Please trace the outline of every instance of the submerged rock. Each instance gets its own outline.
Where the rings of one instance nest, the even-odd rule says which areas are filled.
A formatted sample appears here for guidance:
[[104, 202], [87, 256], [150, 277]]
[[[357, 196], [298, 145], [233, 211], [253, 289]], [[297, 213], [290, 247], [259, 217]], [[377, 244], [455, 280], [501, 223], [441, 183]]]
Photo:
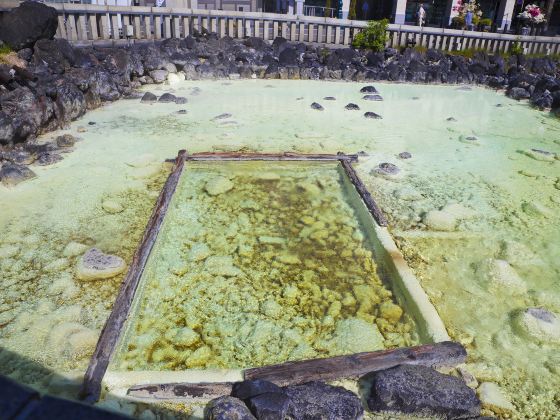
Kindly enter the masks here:
[[516, 410], [509, 400], [504, 394], [500, 387], [494, 383], [490, 382], [484, 382], [478, 388], [477, 392], [483, 407], [490, 410], [499, 415], [506, 415], [508, 416]]
[[364, 117], [370, 119], [382, 119], [382, 116], [373, 112], [366, 112], [365, 114], [364, 112]]
[[460, 378], [442, 374], [431, 368], [423, 366], [405, 365], [400, 365], [392, 368], [372, 373], [372, 381], [371, 392], [366, 401], [371, 411], [388, 411], [418, 414], [449, 418], [463, 418], [474, 417], [480, 414], [481, 406], [475, 392], [464, 383]]
[[540, 161], [546, 161], [550, 162], [555, 160], [556, 156], [556, 154], [555, 153], [543, 150], [542, 149], [533, 148], [531, 149], [520, 151], [527, 156]]
[[228, 113], [223, 113], [211, 119], [215, 121], [218, 120], [225, 119], [233, 117], [232, 116], [232, 114]]
[[391, 163], [386, 162], [379, 164], [373, 171], [374, 174], [382, 177], [388, 179], [393, 179], [397, 177], [400, 173], [400, 169], [395, 165]]
[[355, 420], [363, 418], [363, 408], [360, 400], [358, 396], [342, 387], [329, 385], [321, 382], [314, 381], [298, 385], [288, 386], [284, 388], [286, 395], [290, 398], [291, 404], [288, 414], [289, 418], [295, 419], [348, 420]]
[[440, 210], [432, 210], [427, 212], [423, 219], [424, 224], [429, 228], [434, 230], [441, 231], [451, 231], [455, 230], [458, 221], [455, 216], [447, 212]]
[[558, 315], [544, 308], [536, 307], [532, 307], [526, 309], [514, 317], [514, 330], [520, 335], [535, 341], [538, 342], [543, 342], [560, 343], [560, 319]]
[[233, 259], [231, 256], [209, 256], [205, 262], [205, 269], [210, 273], [214, 275], [228, 277], [234, 277], [242, 274], [241, 270], [234, 266]]
[[227, 192], [234, 188], [234, 184], [227, 178], [222, 176], [218, 176], [211, 179], [206, 183], [205, 188], [206, 191], [209, 195], [214, 196]]
[[289, 397], [286, 394], [273, 392], [275, 393], [264, 393], [248, 399], [246, 402], [250, 410], [257, 419], [284, 420], [283, 419], [287, 418], [287, 414], [291, 406], [291, 402]]
[[383, 101], [383, 98], [380, 96], [382, 95], [374, 94], [372, 95], [366, 95], [362, 97], [363, 100], [376, 101]]
[[328, 348], [332, 349], [333, 353], [348, 354], [379, 350], [384, 349], [384, 339], [379, 330], [375, 324], [371, 324], [359, 318], [349, 318], [340, 320], [336, 324], [335, 331], [332, 339], [325, 343]]
[[328, 97], [324, 97], [323, 99], [329, 101], [335, 101], [336, 99], [337, 98], [330, 96], [326, 96]]
[[0, 170], [0, 182], [4, 185], [8, 187], [12, 187], [18, 184], [27, 180], [35, 178], [36, 174], [30, 169], [26, 166], [12, 163], [8, 163], [3, 165]]
[[350, 103], [345, 106], [346, 111], [347, 110], [360, 110], [360, 108], [357, 104], [351, 103]]
[[312, 109], [321, 111], [324, 110], [323, 106], [316, 102], [313, 102], [310, 106]]
[[462, 135], [459, 137], [459, 141], [469, 144], [479, 144], [478, 138], [477, 137], [473, 135], [467, 136]]
[[158, 84], [162, 83], [166, 80], [169, 73], [167, 70], [154, 70], [149, 72], [149, 75], [152, 79], [154, 83]]
[[240, 399], [229, 396], [221, 396], [221, 397], [211, 400], [206, 406], [204, 410], [204, 420], [256, 420], [247, 406]]
[[403, 159], [408, 159], [412, 158], [412, 157], [411, 153], [407, 152], [402, 152], [398, 154], [398, 158]]
[[106, 279], [114, 277], [126, 270], [126, 264], [123, 259], [117, 256], [106, 254], [95, 248], [91, 248], [81, 258], [78, 263], [76, 271], [77, 278], [84, 280], [91, 280]]
[[111, 199], [107, 199], [102, 202], [102, 206], [103, 210], [110, 214], [114, 214], [122, 212], [124, 210], [124, 206], [120, 203], [117, 201]]
[[524, 294], [527, 290], [527, 286], [525, 282], [517, 273], [513, 267], [505, 260], [493, 259], [486, 259], [481, 265], [481, 277], [487, 282], [490, 287], [504, 288], [508, 291], [514, 294]]

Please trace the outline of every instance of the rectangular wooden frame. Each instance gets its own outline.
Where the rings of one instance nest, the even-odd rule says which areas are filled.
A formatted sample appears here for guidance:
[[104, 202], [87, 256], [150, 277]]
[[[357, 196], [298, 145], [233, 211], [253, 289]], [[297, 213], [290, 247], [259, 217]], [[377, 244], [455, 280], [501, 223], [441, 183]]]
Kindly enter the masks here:
[[[186, 150], [180, 150], [174, 161], [174, 166], [159, 196], [147, 225], [141, 241], [136, 251], [120, 289], [110, 314], [103, 328], [85, 375], [80, 394], [82, 400], [92, 403], [98, 400], [101, 393], [102, 381], [128, 315], [147, 261], [158, 235], [168, 208], [187, 161], [291, 161], [314, 162], [340, 162], [341, 166], [363, 201], [369, 212], [379, 226], [383, 227], [387, 226], [387, 220], [367, 189], [353, 168], [352, 163], [358, 161], [358, 155], [336, 154], [258, 153], [222, 153], [206, 152], [189, 155]], [[445, 333], [443, 339], [438, 341], [445, 341]]]

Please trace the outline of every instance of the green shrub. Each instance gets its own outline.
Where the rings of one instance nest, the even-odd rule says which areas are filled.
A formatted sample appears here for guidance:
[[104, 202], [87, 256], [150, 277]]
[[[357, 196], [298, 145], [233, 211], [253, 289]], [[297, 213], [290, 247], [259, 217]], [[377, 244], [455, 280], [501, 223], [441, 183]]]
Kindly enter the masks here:
[[481, 26], [491, 26], [493, 22], [492, 23], [492, 19], [488, 18], [482, 18], [484, 19], [480, 19], [479, 24]]
[[0, 55], [6, 55], [12, 52], [12, 49], [6, 44], [0, 44]]
[[520, 55], [524, 53], [524, 51], [523, 47], [521, 43], [517, 41], [514, 41], [511, 45], [510, 50], [509, 48], [509, 53], [513, 55]]
[[376, 52], [383, 51], [385, 48], [388, 38], [387, 31], [388, 23], [387, 19], [376, 21], [369, 21], [366, 28], [355, 36], [352, 43], [354, 48], [369, 49]]

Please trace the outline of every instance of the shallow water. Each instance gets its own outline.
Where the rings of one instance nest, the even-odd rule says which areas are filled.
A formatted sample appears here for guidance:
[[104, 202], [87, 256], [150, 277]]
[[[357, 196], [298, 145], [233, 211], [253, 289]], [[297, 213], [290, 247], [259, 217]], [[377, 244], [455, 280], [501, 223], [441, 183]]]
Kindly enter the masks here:
[[[373, 103], [361, 100], [360, 84], [299, 81], [262, 81], [202, 82], [192, 81], [173, 87], [151, 88], [156, 93], [164, 89], [189, 98], [186, 105], [163, 104], [143, 105], [136, 100], [122, 101], [92, 112], [66, 130], [83, 138], [63, 161], [51, 167], [34, 168], [39, 177], [12, 190], [0, 188], [1, 213], [0, 268], [2, 287], [0, 345], [10, 351], [0, 354], [1, 371], [27, 383], [45, 387], [51, 379], [47, 371], [38, 372], [36, 363], [54, 371], [84, 370], [92, 343], [83, 343], [78, 352], [66, 343], [76, 329], [87, 328], [91, 337], [101, 329], [121, 278], [85, 284], [72, 277], [77, 256], [65, 256], [62, 251], [72, 240], [130, 259], [166, 172], [161, 168], [162, 159], [174, 156], [180, 147], [191, 151], [232, 150], [319, 152], [367, 152], [356, 168], [390, 219], [390, 229], [453, 336], [467, 345], [471, 372], [480, 380], [497, 381], [514, 403], [519, 418], [553, 418], [560, 409], [558, 342], [531, 338], [514, 329], [519, 310], [538, 305], [560, 314], [560, 183], [560, 161], [535, 160], [528, 151], [536, 148], [560, 154], [560, 121], [486, 89], [458, 90], [453, 87], [376, 84], [385, 101]], [[461, 204], [458, 217], [447, 223], [446, 232], [425, 226], [425, 214], [454, 202]], [[489, 259], [506, 260], [523, 281], [522, 287], [503, 286], [489, 268]], [[380, 162], [395, 163], [402, 171], [389, 180], [373, 171]], [[102, 209], [103, 199], [121, 202], [125, 210], [110, 215]], [[381, 120], [363, 119], [364, 111], [373, 111], [383, 116]], [[344, 111], [347, 102], [359, 103], [361, 111]], [[309, 106], [314, 100], [326, 107], [324, 111], [311, 110]], [[398, 159], [397, 153], [410, 151], [412, 159]], [[212, 120], [221, 113], [232, 113], [231, 118]], [[181, 108], [189, 110], [185, 116], [174, 113]], [[337, 101], [323, 101], [324, 96], [335, 96]], [[76, 132], [81, 125], [88, 131]]]
[[272, 162], [212, 163], [206, 164], [188, 162], [145, 270], [126, 333], [114, 364], [114, 370], [182, 370], [196, 368], [244, 368], [295, 360], [371, 351], [417, 344], [413, 323], [393, 301], [391, 293], [381, 282], [364, 234], [343, 189], [343, 182], [336, 163], [276, 163]]

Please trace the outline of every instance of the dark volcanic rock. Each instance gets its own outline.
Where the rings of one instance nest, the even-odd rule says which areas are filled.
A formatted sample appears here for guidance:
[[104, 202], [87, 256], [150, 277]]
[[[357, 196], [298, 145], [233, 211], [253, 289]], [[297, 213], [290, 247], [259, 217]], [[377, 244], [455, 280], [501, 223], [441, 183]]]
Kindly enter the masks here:
[[258, 380], [247, 380], [240, 382], [235, 383], [232, 388], [231, 396], [244, 400], [265, 393], [283, 393], [283, 389], [271, 382], [264, 380]]
[[364, 86], [364, 87], [360, 89], [360, 93], [376, 94], [378, 93], [377, 89], [373, 86], [371, 85], [367, 85], [369, 86]]
[[152, 103], [157, 102], [157, 96], [154, 94], [150, 92], [146, 92], [141, 99], [141, 102], [144, 103]]
[[158, 100], [158, 102], [165, 103], [175, 103], [177, 98], [176, 97], [176, 96], [170, 93], [164, 93], [163, 96], [162, 94]]
[[296, 49], [292, 47], [288, 47], [281, 52], [278, 57], [280, 67], [281, 66], [294, 66], [298, 64], [298, 58], [299, 54], [298, 54]]
[[204, 410], [204, 420], [255, 420], [255, 418], [244, 402], [237, 398], [229, 396], [223, 396], [212, 400], [207, 404]]
[[3, 165], [0, 170], [0, 182], [6, 186], [14, 186], [22, 182], [36, 177], [36, 174], [26, 166], [12, 163], [8, 163]]
[[324, 97], [323, 99], [329, 101], [335, 101], [336, 99], [337, 98], [330, 96], [326, 96], [328, 97]]
[[73, 135], [69, 134], [66, 134], [59, 136], [56, 138], [56, 142], [57, 146], [62, 148], [75, 146], [76, 139]]
[[459, 378], [442, 374], [429, 367], [409, 365], [402, 365], [389, 369], [372, 373], [372, 385], [371, 392], [367, 400], [370, 411], [393, 411], [405, 413], [415, 413], [436, 416], [442, 416], [449, 419], [473, 417], [480, 415], [481, 405], [474, 390], [470, 388]]
[[357, 395], [341, 387], [333, 386], [320, 382], [310, 382], [300, 385], [296, 385], [285, 387], [284, 389], [291, 402], [288, 415], [290, 419], [297, 420], [317, 419], [324, 420], [350, 420], [361, 419], [363, 415], [363, 409], [360, 400]]
[[382, 116], [373, 112], [366, 112], [365, 114], [364, 112], [364, 117], [370, 119], [382, 119]]
[[278, 393], [264, 393], [251, 398], [246, 401], [247, 405], [255, 417], [259, 419], [274, 420], [285, 420], [288, 412], [291, 407], [291, 403], [290, 399], [286, 394]]
[[313, 102], [310, 106], [312, 109], [321, 111], [324, 110], [323, 106], [316, 102]]
[[38, 165], [43, 166], [51, 165], [63, 160], [62, 156], [56, 153], [44, 152], [46, 153], [41, 153], [38, 157], [35, 163]]
[[517, 100], [526, 99], [530, 98], [530, 93], [525, 89], [521, 87], [514, 87], [509, 90], [508, 89], [507, 95], [513, 99]]
[[411, 153], [407, 152], [402, 152], [398, 154], [398, 157], [401, 159], [408, 159], [412, 158], [412, 157]]
[[351, 103], [350, 103], [345, 106], [346, 111], [347, 110], [360, 110], [360, 108], [357, 104]]
[[187, 98], [183, 97], [176, 97], [175, 99], [175, 103], [178, 104], [186, 104], [188, 102]]
[[372, 101], [382, 101], [383, 99], [380, 95], [376, 94], [369, 94], [363, 96], [362, 99]]
[[52, 39], [56, 32], [58, 24], [56, 9], [34, 1], [26, 1], [16, 8], [0, 16], [0, 39], [10, 46], [14, 50], [33, 47], [36, 41], [40, 39]]

